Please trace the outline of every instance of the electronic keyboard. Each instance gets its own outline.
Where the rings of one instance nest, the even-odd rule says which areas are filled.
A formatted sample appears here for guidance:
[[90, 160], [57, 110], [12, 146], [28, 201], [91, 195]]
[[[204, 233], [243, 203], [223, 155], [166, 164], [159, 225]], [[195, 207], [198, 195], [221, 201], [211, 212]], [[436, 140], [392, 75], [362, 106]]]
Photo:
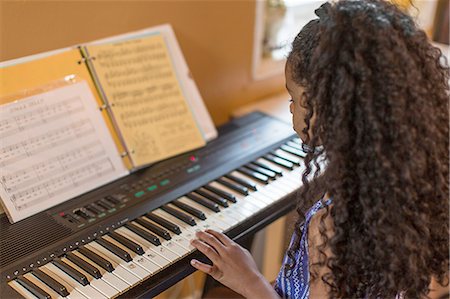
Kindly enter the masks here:
[[305, 155], [299, 140], [289, 124], [260, 113], [253, 113], [233, 120], [219, 128], [219, 137], [202, 148], [154, 164], [97, 189], [14, 224], [10, 224], [4, 214], [0, 219], [0, 236], [1, 298], [128, 298], [153, 297], [195, 271], [189, 264], [190, 259], [195, 258], [205, 261], [204, 257], [189, 244], [196, 231], [211, 228], [225, 233], [235, 241], [257, 231], [295, 208], [296, 200], [294, 193], [301, 185], [302, 160]]

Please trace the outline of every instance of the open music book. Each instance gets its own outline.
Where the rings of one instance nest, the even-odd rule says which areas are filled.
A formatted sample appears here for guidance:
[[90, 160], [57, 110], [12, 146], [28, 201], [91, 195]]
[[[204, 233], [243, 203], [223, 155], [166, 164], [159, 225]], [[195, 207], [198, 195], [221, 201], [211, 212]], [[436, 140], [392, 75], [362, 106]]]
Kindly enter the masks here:
[[158, 161], [204, 146], [207, 141], [216, 137], [217, 133], [188, 69], [170, 26], [164, 25], [78, 46], [0, 63], [0, 168], [0, 195], [2, 204], [11, 222], [18, 221], [124, 176], [130, 172]]

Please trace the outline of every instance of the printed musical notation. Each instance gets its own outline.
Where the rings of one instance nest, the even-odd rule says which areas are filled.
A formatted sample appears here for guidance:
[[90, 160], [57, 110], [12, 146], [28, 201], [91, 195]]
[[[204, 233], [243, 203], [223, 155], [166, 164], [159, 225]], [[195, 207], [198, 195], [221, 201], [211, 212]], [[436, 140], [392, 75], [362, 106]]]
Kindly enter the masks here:
[[127, 173], [95, 102], [87, 83], [83, 81], [33, 96], [0, 107], [0, 136], [2, 140], [0, 147], [0, 195], [7, 214], [13, 222], [27, 217], [123, 176]]
[[[205, 142], [192, 113], [177, 77], [169, 52], [162, 35], [157, 34], [146, 37], [98, 45], [87, 46], [88, 53], [95, 58], [92, 62], [103, 91], [110, 105], [117, 126], [131, 156], [134, 166], [142, 166], [204, 145]], [[175, 123], [176, 130], [170, 130]]]

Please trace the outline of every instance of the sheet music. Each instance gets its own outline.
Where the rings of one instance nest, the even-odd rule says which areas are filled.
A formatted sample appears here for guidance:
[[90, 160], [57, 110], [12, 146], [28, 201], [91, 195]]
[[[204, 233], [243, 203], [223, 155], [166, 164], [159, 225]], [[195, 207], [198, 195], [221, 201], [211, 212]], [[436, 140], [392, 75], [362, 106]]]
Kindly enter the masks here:
[[205, 144], [203, 137], [183, 93], [163, 37], [159, 35], [112, 43], [88, 46], [87, 49], [91, 57], [95, 57], [92, 61], [104, 93], [110, 105], [117, 125], [124, 140], [134, 165], [138, 167], [197, 148]]
[[0, 106], [0, 169], [0, 197], [10, 219], [15, 222], [39, 212], [128, 174], [103, 120], [92, 94], [86, 82], [82, 81], [62, 87], [8, 104]]

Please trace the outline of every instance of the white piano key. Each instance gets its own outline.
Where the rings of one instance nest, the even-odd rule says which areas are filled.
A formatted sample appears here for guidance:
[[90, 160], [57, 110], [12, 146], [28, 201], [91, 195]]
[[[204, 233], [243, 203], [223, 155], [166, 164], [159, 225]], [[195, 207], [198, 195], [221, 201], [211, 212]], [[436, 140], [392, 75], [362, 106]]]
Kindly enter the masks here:
[[43, 282], [36, 277], [30, 272], [23, 275], [23, 276], [40, 288], [51, 296], [52, 299], [59, 299], [66, 298], [68, 297], [63, 297], [57, 293]]
[[160, 269], [160, 267], [147, 259], [135, 253], [128, 249], [119, 242], [107, 236], [104, 236], [105, 239], [121, 248], [129, 253], [133, 260], [133, 262], [140, 266], [152, 274], [157, 273]]
[[28, 299], [38, 299], [34, 295], [21, 285], [16, 281], [14, 280], [9, 282], [8, 281], [8, 285], [18, 292], [21, 295], [25, 298]]
[[61, 260], [63, 261], [86, 276], [89, 281], [90, 285], [98, 291], [102, 293], [105, 297], [110, 298], [112, 298], [120, 294], [120, 291], [116, 289], [112, 286], [107, 283], [101, 278], [97, 279], [92, 276], [79, 267], [71, 261], [66, 258], [62, 258]]
[[[180, 246], [173, 240], [165, 240], [161, 242], [163, 247], [164, 246], [168, 248], [166, 249], [168, 249], [176, 254], [180, 257], [182, 257], [190, 253], [190, 250]], [[162, 246], [157, 246], [160, 247]]]
[[117, 289], [120, 293], [122, 293], [127, 290], [130, 286], [131, 285], [127, 283], [118, 277], [112, 272], [112, 273], [108, 272], [87, 257], [83, 255], [79, 252], [77, 251], [73, 251], [72, 253], [83, 259], [87, 262], [97, 267], [102, 275], [102, 279], [110, 285]]
[[[112, 263], [115, 269], [112, 273], [113, 273], [120, 278], [132, 286], [138, 283], [142, 279], [138, 275], [132, 272], [126, 265], [122, 265], [122, 260], [97, 243], [92, 242], [84, 246], [99, 255], [106, 259]], [[123, 264], [127, 264], [124, 261]]]
[[49, 263], [43, 266], [63, 280], [74, 288], [86, 297], [89, 298], [106, 298], [103, 294], [98, 291], [88, 284], [89, 285], [83, 286], [63, 271], [51, 263]]

